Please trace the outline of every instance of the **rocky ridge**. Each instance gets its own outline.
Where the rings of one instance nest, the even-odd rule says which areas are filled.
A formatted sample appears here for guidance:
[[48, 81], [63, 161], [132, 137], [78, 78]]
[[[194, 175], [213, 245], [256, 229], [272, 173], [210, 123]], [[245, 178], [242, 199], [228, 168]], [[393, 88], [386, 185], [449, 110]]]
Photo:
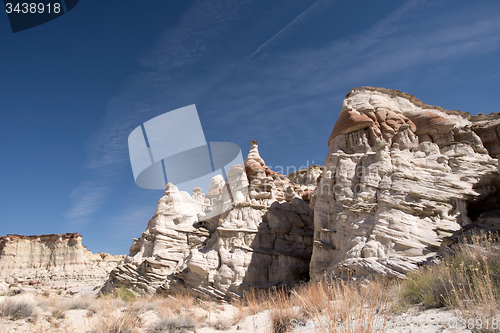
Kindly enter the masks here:
[[34, 287], [42, 289], [67, 289], [88, 286], [98, 286], [104, 284], [111, 270], [123, 261], [124, 256], [115, 256], [105, 253], [94, 254], [82, 245], [82, 236], [77, 233], [38, 235], [31, 236], [9, 235], [0, 237], [0, 285], [3, 293], [7, 292], [12, 288], [23, 288]]

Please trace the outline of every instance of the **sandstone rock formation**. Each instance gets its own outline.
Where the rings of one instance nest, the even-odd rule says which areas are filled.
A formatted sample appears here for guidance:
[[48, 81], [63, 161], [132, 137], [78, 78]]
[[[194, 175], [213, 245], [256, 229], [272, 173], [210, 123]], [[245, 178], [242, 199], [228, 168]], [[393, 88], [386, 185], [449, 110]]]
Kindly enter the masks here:
[[186, 192], [180, 191], [173, 185], [169, 183], [166, 187], [165, 194], [158, 202], [158, 207], [153, 217], [149, 222], [146, 230], [139, 239], [134, 239], [128, 255], [125, 259], [124, 264], [119, 266], [111, 272], [110, 280], [106, 288], [111, 288], [116, 285], [124, 285], [141, 289], [149, 293], [153, 293], [163, 285], [168, 275], [172, 274], [189, 253], [191, 247], [200, 246], [209, 236], [208, 229], [201, 227], [197, 228], [193, 227], [198, 221], [198, 217], [205, 202], [198, 189], [193, 190], [193, 198]]
[[482, 212], [499, 208], [498, 190], [500, 183], [497, 160], [491, 157], [499, 153], [498, 128], [500, 116], [481, 117], [428, 105], [405, 93], [380, 88], [364, 87], [351, 90], [345, 99], [337, 122], [328, 141], [329, 153], [325, 160], [325, 166], [312, 203], [314, 210], [314, 246], [309, 273], [313, 279], [329, 273], [342, 277], [375, 274], [399, 277], [437, 253], [444, 239], [466, 225], [473, 223]]
[[[313, 222], [313, 212], [296, 191], [301, 187], [292, 185], [287, 177], [271, 170], [259, 155], [257, 141], [252, 141], [250, 151], [244, 165], [234, 165], [225, 180], [218, 176], [211, 180], [209, 191], [204, 195], [199, 188], [194, 188], [192, 196], [180, 191], [172, 184], [167, 184], [165, 194], [160, 200], [155, 215], [149, 222], [146, 230], [139, 239], [135, 239], [125, 263], [112, 271], [104, 291], [123, 285], [150, 293], [186, 290], [194, 294], [222, 299], [228, 299], [240, 294], [247, 288], [277, 286], [294, 283], [308, 278], [310, 257], [312, 252]], [[232, 209], [219, 214], [217, 208], [230, 202]], [[247, 176], [242, 179], [243, 166]]]
[[289, 174], [288, 177], [297, 194], [302, 197], [302, 199], [306, 201], [310, 201], [316, 189], [317, 182], [321, 175], [323, 171], [323, 166], [317, 165], [311, 165], [304, 169], [298, 170]]
[[0, 276], [3, 292], [8, 291], [8, 286], [32, 286], [44, 289], [49, 288], [71, 288], [82, 286], [102, 285], [107, 279], [110, 271], [123, 261], [124, 256], [115, 256], [104, 253], [93, 254], [82, 245], [82, 236], [76, 232], [66, 234], [57, 234], [32, 236], [10, 235], [0, 237]]
[[364, 87], [351, 90], [345, 99], [337, 122], [328, 141], [329, 151], [324, 167], [314, 165], [292, 173], [287, 177], [269, 169], [258, 152], [258, 142], [251, 140], [251, 148], [244, 165], [233, 165], [226, 180], [219, 176], [213, 178], [206, 194], [199, 188], [195, 188], [191, 196], [169, 183], [156, 212], [142, 236], [135, 240], [124, 263], [112, 271], [104, 291], [123, 285], [150, 293], [185, 290], [196, 295], [227, 299], [241, 294], [246, 288], [284, 285], [329, 274], [339, 277], [374, 275], [404, 277], [406, 273], [434, 256], [463, 230], [474, 227], [491, 230], [500, 230], [500, 177], [497, 156], [500, 152], [500, 115], [476, 116], [425, 104], [409, 94], [380, 88]]
[[497, 157], [500, 153], [500, 118], [497, 112], [497, 114], [471, 116], [472, 127], [471, 128], [480, 138], [484, 146], [488, 151], [492, 157]]

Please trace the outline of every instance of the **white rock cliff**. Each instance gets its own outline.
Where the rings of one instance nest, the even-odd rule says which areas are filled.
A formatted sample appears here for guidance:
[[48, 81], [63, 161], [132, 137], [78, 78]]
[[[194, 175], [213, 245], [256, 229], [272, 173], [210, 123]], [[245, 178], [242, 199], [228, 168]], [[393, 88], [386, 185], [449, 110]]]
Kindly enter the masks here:
[[110, 271], [123, 261], [124, 256], [115, 256], [104, 253], [93, 254], [82, 245], [82, 236], [77, 233], [41, 235], [32, 236], [8, 235], [0, 237], [0, 285], [3, 292], [7, 292], [9, 287], [22, 288], [30, 286], [42, 289], [68, 289], [86, 286], [101, 286], [107, 279]]
[[398, 91], [379, 88], [365, 87], [351, 90], [345, 99], [337, 122], [328, 141], [329, 151], [322, 176], [316, 191], [314, 201], [314, 247], [311, 260], [310, 274], [313, 279], [328, 274], [343, 277], [376, 274], [403, 278], [405, 273], [434, 256], [439, 250], [444, 239], [472, 222], [483, 211], [499, 208], [497, 200], [490, 197], [498, 198], [498, 161], [487, 153], [496, 154], [499, 147], [491, 143], [486, 150], [481, 138], [486, 137], [492, 143], [491, 128], [496, 129], [498, 124], [472, 122], [469, 114], [424, 104], [413, 96]]

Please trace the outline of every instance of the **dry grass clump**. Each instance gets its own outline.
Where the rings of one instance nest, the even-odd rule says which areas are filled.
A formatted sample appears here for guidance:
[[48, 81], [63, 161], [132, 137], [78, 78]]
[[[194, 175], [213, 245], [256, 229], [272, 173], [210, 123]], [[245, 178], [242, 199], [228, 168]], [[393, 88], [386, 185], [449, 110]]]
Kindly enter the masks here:
[[165, 318], [151, 325], [147, 332], [150, 333], [160, 333], [175, 332], [184, 333], [191, 332], [195, 331], [195, 322], [189, 317], [179, 316], [177, 317], [169, 318]]
[[78, 298], [73, 298], [68, 300], [66, 306], [68, 310], [78, 310], [76, 309], [92, 310], [95, 303], [95, 299], [94, 298], [86, 297], [76, 297]]
[[161, 318], [167, 318], [174, 317], [191, 314], [195, 308], [199, 305], [199, 300], [197, 300], [193, 297], [187, 294], [178, 294], [174, 296], [170, 295], [166, 296], [157, 296], [151, 299], [149, 299], [145, 305], [145, 310], [151, 310], [156, 311]]
[[237, 307], [241, 316], [247, 317], [245, 316], [253, 315], [262, 311], [269, 308], [269, 291], [253, 288], [244, 293], [241, 299], [233, 301], [233, 305]]
[[296, 312], [298, 312], [288, 292], [283, 289], [274, 288], [268, 289], [260, 289], [252, 288], [244, 293], [241, 299], [233, 301], [233, 305], [238, 309], [234, 316], [234, 325], [247, 317], [268, 310], [271, 322], [271, 326], [272, 332], [288, 332], [291, 320], [296, 317]]
[[305, 316], [311, 319], [311, 322], [300, 325], [300, 321], [294, 323], [294, 327], [312, 327], [319, 332], [328, 332], [338, 330], [345, 332], [372, 332], [379, 331], [385, 324], [388, 315], [392, 312], [390, 307], [389, 282], [384, 280], [374, 281], [368, 281], [364, 283], [353, 281], [332, 280], [324, 279], [325, 280], [307, 284], [291, 293], [297, 298]]
[[56, 308], [57, 309], [53, 309], [52, 314], [52, 318], [60, 320], [66, 318], [65, 310], [64, 309]]
[[398, 289], [399, 295], [398, 302], [404, 309], [410, 304], [420, 304], [426, 308], [447, 306], [459, 310], [462, 316], [468, 318], [491, 320], [498, 317], [500, 308], [500, 248], [497, 237], [482, 233], [470, 236], [452, 248], [450, 253], [444, 257], [441, 263], [422, 268], [418, 271], [408, 274], [408, 279], [403, 281]]
[[209, 322], [207, 326], [209, 326], [217, 330], [226, 331], [224, 330], [229, 330], [233, 325], [237, 323], [229, 318], [225, 319], [221, 318], [219, 318], [215, 321], [211, 322]]
[[140, 313], [137, 309], [133, 309], [133, 307], [128, 307], [127, 309], [119, 310], [109, 309], [109, 312], [101, 312], [98, 317], [93, 329], [90, 330], [89, 333], [131, 333], [138, 332], [138, 330], [142, 325], [142, 321], [139, 315]]
[[323, 332], [335, 331], [339, 329], [344, 332], [378, 332], [392, 311], [390, 305], [389, 281], [371, 281], [364, 284], [354, 281], [346, 281], [327, 279], [317, 281], [311, 282], [293, 288], [283, 289], [273, 288], [268, 291], [249, 291], [237, 305], [244, 314], [253, 314], [268, 309], [271, 322], [271, 329], [273, 333], [293, 332], [298, 329], [308, 329], [312, 331]]
[[[149, 299], [145, 299], [142, 307], [142, 311], [153, 311], [158, 315], [159, 320], [151, 325], [149, 327], [147, 332], [189, 332], [194, 331], [196, 324], [202, 322], [206, 319], [205, 316], [197, 315], [196, 310], [200, 307], [206, 307], [200, 302], [203, 302], [186, 293], [179, 293], [174, 296], [170, 295], [164, 296], [155, 296]], [[136, 305], [139, 301], [135, 301]]]
[[7, 299], [1, 306], [0, 312], [2, 317], [8, 317], [12, 320], [27, 319], [31, 319], [35, 317], [35, 306], [34, 302], [29, 300], [23, 299]]
[[90, 297], [76, 297], [74, 298], [44, 298], [37, 301], [37, 305], [41, 307], [43, 310], [56, 309], [60, 311], [77, 310], [79, 309], [95, 311], [95, 310], [100, 302], [94, 298]]
[[290, 331], [293, 321], [302, 322], [307, 318], [302, 311], [302, 308], [297, 306], [297, 300], [295, 297], [291, 297], [287, 290], [273, 288], [269, 296], [270, 316], [273, 333], [284, 333]]

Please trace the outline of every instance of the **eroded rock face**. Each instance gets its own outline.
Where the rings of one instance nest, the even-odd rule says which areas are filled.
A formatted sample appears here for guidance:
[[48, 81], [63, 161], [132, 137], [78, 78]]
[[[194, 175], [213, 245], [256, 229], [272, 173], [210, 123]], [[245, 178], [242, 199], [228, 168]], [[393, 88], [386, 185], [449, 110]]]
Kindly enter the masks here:
[[111, 272], [105, 291], [119, 285], [141, 289], [149, 293], [154, 293], [164, 282], [169, 274], [173, 273], [189, 253], [190, 248], [201, 245], [207, 238], [209, 234], [207, 229], [194, 227], [203, 208], [207, 203], [197, 187], [193, 190], [193, 198], [186, 192], [178, 190], [173, 184], [168, 183], [164, 195], [159, 201], [155, 214], [140, 238], [134, 240], [124, 264], [119, 266]]
[[308, 279], [309, 263], [312, 251], [313, 222], [312, 211], [302, 199], [294, 198], [289, 202], [274, 201], [269, 207], [259, 205], [245, 204], [236, 206], [224, 220], [204, 246], [191, 249], [190, 253], [177, 273], [170, 276], [168, 282], [163, 286], [164, 290], [187, 290], [199, 295], [227, 299], [239, 294], [247, 288], [257, 287], [261, 288], [288, 285]]
[[10, 235], [0, 237], [0, 281], [6, 285], [34, 286], [43, 288], [66, 289], [81, 286], [101, 285], [107, 280], [109, 272], [119, 264], [123, 262], [124, 256], [115, 256], [104, 253], [93, 254], [82, 245], [82, 236], [77, 233], [41, 235], [32, 236]]
[[[135, 239], [125, 263], [111, 272], [105, 291], [121, 285], [143, 290], [149, 293], [185, 290], [196, 295], [221, 299], [229, 299], [240, 294], [247, 288], [277, 286], [295, 283], [307, 279], [309, 274], [309, 264], [312, 251], [313, 223], [313, 211], [297, 192], [301, 186], [293, 186], [288, 178], [269, 169], [258, 153], [258, 141], [252, 141], [250, 151], [244, 165], [234, 165], [228, 173], [229, 185], [220, 177], [213, 178], [206, 196], [196, 187], [191, 198], [186, 192], [180, 192], [172, 183], [166, 186], [165, 196], [160, 199], [157, 211], [140, 239]], [[215, 209], [228, 202], [227, 186], [231, 187], [232, 209], [209, 218]], [[244, 180], [240, 177], [243, 166], [247, 176]], [[234, 191], [243, 187], [246, 191]]]
[[472, 125], [472, 129], [480, 138], [484, 146], [488, 151], [492, 157], [497, 157], [500, 153], [500, 118], [498, 112], [497, 114], [483, 115], [471, 116]]
[[288, 177], [295, 191], [301, 198], [307, 202], [311, 200], [316, 188], [317, 183], [323, 171], [323, 166], [317, 165], [311, 165], [304, 169], [298, 170], [289, 174]]
[[[444, 239], [465, 225], [472, 223], [468, 209], [482, 201], [491, 203], [489, 209], [494, 209], [498, 201], [491, 199], [491, 194], [496, 195], [499, 176], [497, 167], [498, 161], [490, 156], [496, 154], [498, 149], [493, 133], [497, 130], [497, 119], [489, 123], [474, 122], [467, 113], [427, 105], [412, 96], [398, 91], [379, 88], [365, 87], [351, 90], [344, 101], [339, 118], [328, 141], [329, 151], [313, 202], [314, 208], [314, 246], [310, 270], [311, 277], [316, 278], [328, 273], [341, 277], [377, 274], [402, 278], [405, 273], [436, 254]], [[480, 138], [486, 138], [489, 145], [485, 148]]]

